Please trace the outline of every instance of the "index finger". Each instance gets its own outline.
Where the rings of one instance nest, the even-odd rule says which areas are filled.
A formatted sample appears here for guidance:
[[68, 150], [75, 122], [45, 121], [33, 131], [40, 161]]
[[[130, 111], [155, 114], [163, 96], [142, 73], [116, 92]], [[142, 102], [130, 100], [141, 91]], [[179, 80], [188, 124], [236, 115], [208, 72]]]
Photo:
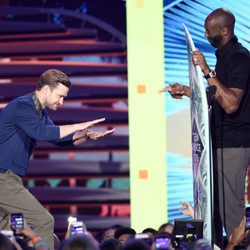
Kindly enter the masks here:
[[246, 217], [244, 216], [240, 223], [239, 228], [245, 227], [246, 221]]
[[166, 87], [162, 89], [157, 93], [161, 93], [166, 92], [172, 89], [170, 88], [172, 87]]
[[104, 132], [103, 136], [111, 134], [115, 131], [115, 127], [114, 129], [108, 130]]

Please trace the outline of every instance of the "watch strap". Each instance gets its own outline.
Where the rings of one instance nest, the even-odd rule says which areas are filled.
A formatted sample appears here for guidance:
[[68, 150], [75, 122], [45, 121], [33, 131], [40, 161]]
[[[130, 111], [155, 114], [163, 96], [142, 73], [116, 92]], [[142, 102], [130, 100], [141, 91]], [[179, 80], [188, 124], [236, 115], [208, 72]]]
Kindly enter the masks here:
[[216, 77], [216, 72], [214, 70], [210, 70], [211, 71], [207, 74], [203, 76], [205, 77], [203, 78], [208, 79]]

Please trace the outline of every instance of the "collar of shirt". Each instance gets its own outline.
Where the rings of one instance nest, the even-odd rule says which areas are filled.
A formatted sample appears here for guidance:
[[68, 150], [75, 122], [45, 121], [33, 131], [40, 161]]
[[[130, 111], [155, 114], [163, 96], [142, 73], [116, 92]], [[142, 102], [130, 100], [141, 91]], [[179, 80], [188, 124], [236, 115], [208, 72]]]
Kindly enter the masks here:
[[223, 57], [229, 53], [230, 53], [231, 49], [234, 44], [238, 42], [238, 38], [235, 36], [233, 37], [224, 45], [220, 48], [216, 50], [216, 53], [215, 53], [217, 57]]
[[42, 117], [43, 113], [43, 108], [35, 92], [32, 93], [32, 98], [36, 109], [40, 118]]

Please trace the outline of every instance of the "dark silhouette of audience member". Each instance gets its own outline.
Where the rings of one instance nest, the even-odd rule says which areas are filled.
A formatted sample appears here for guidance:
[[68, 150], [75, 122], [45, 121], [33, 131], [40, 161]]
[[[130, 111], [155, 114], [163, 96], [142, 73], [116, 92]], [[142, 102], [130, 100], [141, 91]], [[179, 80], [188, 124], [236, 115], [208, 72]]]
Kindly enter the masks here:
[[208, 241], [204, 239], [200, 239], [196, 241], [194, 248], [194, 250], [211, 250], [213, 249], [210, 245]]
[[102, 233], [100, 242], [102, 242], [104, 240], [112, 238], [116, 238], [113, 236], [115, 235], [115, 231], [120, 228], [122, 228], [124, 227], [118, 224], [114, 224], [116, 225], [112, 225], [111, 227], [105, 229]]
[[8, 237], [0, 233], [0, 250], [13, 250], [15, 249], [13, 245]]
[[174, 226], [172, 225], [174, 224], [172, 224], [168, 222], [169, 223], [165, 223], [160, 226], [158, 230], [159, 233], [163, 232], [167, 232], [171, 234], [172, 234]]
[[123, 250], [150, 250], [150, 248], [148, 244], [147, 244], [142, 240], [128, 240], [125, 244]]
[[104, 240], [100, 245], [100, 250], [120, 250], [122, 247], [121, 243], [116, 239], [112, 238], [111, 238]]
[[57, 235], [55, 234], [53, 234], [54, 242], [54, 248], [57, 249], [60, 247], [61, 242]]
[[136, 233], [137, 232], [133, 229], [128, 227], [123, 227], [121, 228], [120, 228], [115, 231], [115, 236], [114, 234], [115, 239], [117, 239], [123, 246], [125, 242], [129, 239], [134, 238], [134, 237]]
[[152, 228], [147, 228], [143, 230], [142, 233], [144, 233], [148, 235], [150, 239], [152, 239], [153, 242], [155, 239], [156, 233], [157, 235], [157, 230], [156, 230]]
[[91, 236], [87, 234], [86, 235], [76, 236], [70, 238], [62, 243], [60, 248], [58, 249], [61, 250], [99, 250], [99, 247], [97, 241]]

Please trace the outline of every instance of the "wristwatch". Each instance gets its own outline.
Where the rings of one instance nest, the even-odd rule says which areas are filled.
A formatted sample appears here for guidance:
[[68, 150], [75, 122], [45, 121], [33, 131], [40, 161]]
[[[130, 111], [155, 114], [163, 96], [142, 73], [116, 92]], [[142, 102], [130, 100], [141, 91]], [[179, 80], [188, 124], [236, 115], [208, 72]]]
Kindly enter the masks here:
[[211, 70], [208, 74], [204, 75], [204, 78], [207, 79], [213, 78], [216, 77], [216, 73], [215, 70]]

